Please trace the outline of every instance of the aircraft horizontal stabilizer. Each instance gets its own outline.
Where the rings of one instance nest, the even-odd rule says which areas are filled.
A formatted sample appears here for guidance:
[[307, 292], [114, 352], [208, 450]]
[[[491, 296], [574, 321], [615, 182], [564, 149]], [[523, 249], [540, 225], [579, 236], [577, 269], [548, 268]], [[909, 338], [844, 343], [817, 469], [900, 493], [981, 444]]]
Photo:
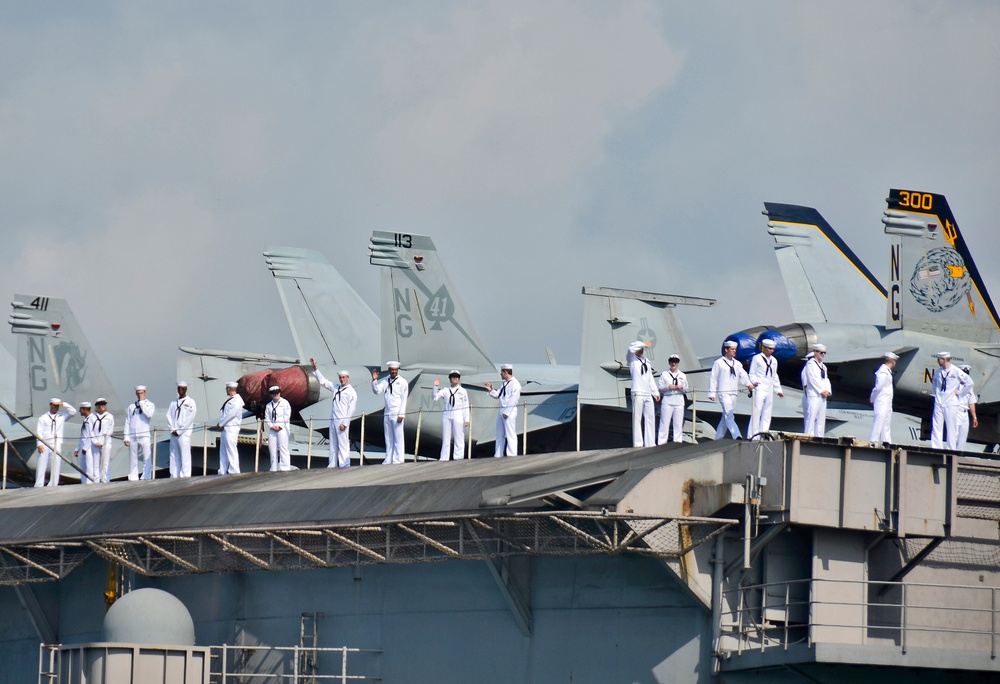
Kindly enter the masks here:
[[182, 346], [178, 349], [188, 354], [199, 356], [215, 357], [233, 361], [248, 362], [282, 363], [297, 364], [301, 362], [300, 358], [278, 355], [230, 351], [226, 350], [202, 349], [192, 347]]
[[795, 320], [817, 322], [851, 322], [880, 323], [884, 316], [886, 289], [815, 208], [796, 205], [765, 202], [764, 215], [768, 217], [768, 233], [775, 239], [775, 254]]
[[825, 360], [826, 364], [851, 363], [869, 361], [873, 362], [873, 372], [883, 360], [885, 351], [892, 351], [901, 357], [909, 351], [914, 351], [913, 348], [895, 350], [891, 349], [882, 350], [869, 347], [863, 347], [861, 348], [845, 350], [841, 352], [834, 348], [829, 349]]

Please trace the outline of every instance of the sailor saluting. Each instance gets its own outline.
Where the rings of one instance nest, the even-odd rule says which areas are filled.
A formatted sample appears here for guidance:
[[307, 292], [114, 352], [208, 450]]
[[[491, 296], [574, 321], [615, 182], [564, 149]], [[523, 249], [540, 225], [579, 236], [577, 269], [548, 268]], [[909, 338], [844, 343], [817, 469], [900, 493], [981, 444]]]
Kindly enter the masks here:
[[654, 401], [661, 398], [654, 376], [654, 370], [645, 355], [645, 350], [650, 344], [636, 340], [629, 345], [626, 355], [626, 362], [630, 370], [633, 425], [633, 447], [655, 446], [655, 418]]
[[56, 487], [59, 483], [61, 460], [58, 454], [62, 451], [64, 428], [64, 422], [77, 413], [75, 407], [56, 398], [51, 398], [49, 404], [49, 411], [38, 418], [36, 433], [39, 438], [37, 444], [38, 454], [35, 487], [41, 487], [45, 485], [46, 472], [51, 462], [51, 476], [48, 484]]
[[356, 410], [358, 398], [356, 390], [350, 385], [350, 378], [348, 370], [340, 370], [337, 375], [341, 384], [335, 385], [324, 377], [319, 369], [315, 358], [309, 358], [314, 370], [314, 376], [323, 387], [335, 394], [331, 403], [331, 412], [329, 430], [329, 460], [328, 467], [350, 467], [350, 456], [349, 427]]

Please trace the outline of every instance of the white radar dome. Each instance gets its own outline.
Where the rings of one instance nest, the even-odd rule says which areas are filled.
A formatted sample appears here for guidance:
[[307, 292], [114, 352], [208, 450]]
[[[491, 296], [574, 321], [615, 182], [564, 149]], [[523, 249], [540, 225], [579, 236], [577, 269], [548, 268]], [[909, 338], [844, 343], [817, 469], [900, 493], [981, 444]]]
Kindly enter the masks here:
[[181, 601], [167, 592], [153, 588], [143, 588], [129, 592], [117, 600], [106, 614], [103, 625], [104, 641], [114, 643], [133, 643], [178, 646], [195, 646], [194, 624], [189, 612]]

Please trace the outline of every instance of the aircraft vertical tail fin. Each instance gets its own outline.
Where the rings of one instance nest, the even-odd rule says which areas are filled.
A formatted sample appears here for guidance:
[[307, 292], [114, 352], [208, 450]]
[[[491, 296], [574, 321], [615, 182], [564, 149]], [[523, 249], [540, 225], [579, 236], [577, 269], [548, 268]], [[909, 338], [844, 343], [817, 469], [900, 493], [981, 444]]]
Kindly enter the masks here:
[[21, 418], [39, 415], [47, 410], [50, 397], [58, 397], [74, 405], [101, 397], [107, 398], [111, 411], [120, 410], [122, 405], [97, 356], [83, 332], [66, 300], [41, 296], [17, 294], [12, 303], [12, 311], [8, 320], [12, 331], [17, 337], [17, 370], [15, 411]]
[[638, 340], [651, 342], [647, 357], [658, 372], [668, 368], [667, 359], [670, 353], [677, 353], [681, 358], [681, 369], [698, 368], [699, 361], [676, 311], [678, 305], [713, 306], [716, 300], [606, 288], [584, 287], [584, 315], [579, 387], [580, 401], [585, 404], [625, 408], [627, 404], [626, 390], [630, 378], [624, 355], [629, 343]]
[[764, 215], [768, 217], [768, 232], [775, 240], [775, 252], [795, 321], [881, 323], [884, 317], [886, 289], [815, 208], [794, 205], [765, 202]]
[[495, 372], [495, 367], [460, 301], [454, 295], [455, 290], [430, 237], [422, 235], [375, 231], [370, 242], [370, 263], [384, 268], [382, 279], [382, 351], [386, 361], [394, 357], [403, 365], [456, 367], [464, 371]]
[[367, 365], [379, 362], [378, 349], [374, 346], [378, 340], [379, 322], [377, 316], [326, 258], [316, 251], [287, 247], [269, 247], [264, 253], [265, 261], [275, 280], [300, 360], [306, 360], [314, 356], [321, 365]]
[[945, 331], [950, 338], [979, 343], [1000, 341], [1000, 320], [971, 253], [945, 197], [938, 194], [891, 189], [882, 221], [886, 232], [894, 238], [890, 250], [890, 283], [886, 327], [892, 329], [932, 330]]

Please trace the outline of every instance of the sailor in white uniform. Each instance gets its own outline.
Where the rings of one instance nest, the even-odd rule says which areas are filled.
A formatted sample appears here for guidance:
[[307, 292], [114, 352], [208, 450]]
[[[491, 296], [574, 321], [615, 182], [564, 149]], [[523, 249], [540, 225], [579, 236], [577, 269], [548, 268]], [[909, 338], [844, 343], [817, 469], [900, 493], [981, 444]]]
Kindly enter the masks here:
[[805, 389], [808, 383], [807, 376], [807, 367], [810, 360], [815, 357], [811, 351], [804, 357], [804, 363], [800, 375], [800, 384], [802, 388], [802, 394], [801, 407], [802, 413], [804, 420], [808, 413], [809, 396]]
[[331, 412], [329, 430], [329, 456], [328, 467], [350, 467], [350, 451], [349, 428], [352, 419], [356, 411], [358, 398], [356, 390], [350, 384], [349, 372], [345, 370], [338, 371], [339, 385], [335, 385], [323, 376], [315, 359], [311, 357], [310, 361], [314, 370], [314, 376], [321, 386], [334, 393], [331, 404]]
[[441, 388], [439, 379], [435, 377], [433, 398], [435, 402], [443, 400], [444, 408], [442, 414], [442, 448], [440, 456], [441, 461], [449, 460], [454, 445], [453, 460], [464, 459], [465, 429], [470, 423], [469, 400], [467, 390], [461, 386], [461, 376], [458, 370], [452, 370], [449, 374], [450, 387]]
[[945, 351], [935, 354], [939, 367], [932, 376], [932, 386], [934, 393], [934, 403], [931, 428], [931, 447], [940, 449], [945, 447], [952, 448], [951, 444], [957, 444], [957, 435], [958, 397], [961, 392], [967, 376], [951, 363], [951, 354]]
[[502, 364], [500, 368], [502, 383], [501, 387], [495, 389], [491, 382], [484, 384], [491, 397], [498, 399], [499, 405], [496, 422], [496, 443], [494, 457], [517, 456], [516, 418], [520, 401], [521, 385], [513, 374], [512, 364]]
[[808, 435], [822, 437], [825, 433], [825, 422], [828, 397], [832, 395], [832, 388], [827, 369], [823, 361], [826, 354], [826, 347], [822, 344], [814, 344], [812, 348], [813, 358], [805, 364], [804, 374], [805, 378], [803, 389], [808, 395], [808, 403], [805, 418], [804, 432]]
[[372, 369], [372, 390], [374, 394], [384, 396], [384, 416], [383, 420], [386, 450], [386, 456], [382, 464], [399, 464], [403, 463], [405, 451], [404, 434], [404, 423], [408, 393], [408, 382], [399, 375], [400, 364], [396, 361], [392, 361], [387, 364], [389, 374], [387, 378], [380, 380], [378, 370]]
[[638, 340], [631, 343], [627, 349], [626, 360], [630, 372], [633, 427], [633, 447], [652, 446], [656, 444], [655, 437], [656, 433], [654, 401], [660, 401], [660, 394], [652, 367], [645, 355], [645, 350], [648, 344]]
[[129, 450], [129, 470], [128, 479], [132, 481], [139, 479], [140, 475], [139, 463], [140, 453], [142, 458], [142, 479], [151, 479], [153, 465], [151, 453], [151, 420], [155, 412], [155, 405], [146, 398], [147, 389], [145, 385], [139, 385], [135, 387], [136, 401], [128, 405], [126, 412], [123, 443]]
[[36, 468], [36, 474], [35, 487], [41, 487], [45, 485], [46, 472], [51, 462], [51, 475], [48, 482], [48, 486], [57, 486], [59, 482], [61, 460], [59, 455], [62, 451], [64, 428], [65, 421], [75, 415], [77, 411], [72, 405], [63, 402], [58, 398], [51, 398], [49, 405], [49, 411], [39, 417], [36, 427], [38, 456]]
[[178, 381], [177, 386], [178, 397], [169, 404], [167, 415], [167, 422], [170, 433], [170, 455], [169, 470], [171, 478], [186, 478], [191, 476], [191, 439], [196, 412], [196, 405], [193, 399], [187, 396], [188, 384], [184, 381]]
[[91, 442], [96, 461], [100, 469], [100, 482], [110, 482], [111, 474], [112, 439], [115, 423], [114, 416], [107, 409], [107, 399], [100, 397], [94, 401], [95, 411], [93, 415], [94, 421]]
[[238, 448], [238, 441], [245, 405], [243, 398], [238, 392], [238, 382], [230, 381], [226, 383], [227, 398], [220, 408], [220, 416], [216, 426], [223, 431], [219, 443], [219, 475], [240, 474]]
[[742, 365], [735, 357], [738, 344], [730, 339], [723, 344], [723, 355], [714, 362], [711, 370], [709, 388], [709, 400], [714, 401], [718, 395], [722, 416], [714, 439], [722, 439], [728, 430], [733, 439], [742, 439], [741, 433], [735, 421], [734, 414], [734, 409], [737, 397], [741, 387], [748, 389], [752, 388], [749, 377]]
[[281, 396], [280, 386], [275, 385], [268, 388], [271, 399], [264, 408], [264, 422], [268, 432], [268, 446], [270, 457], [270, 472], [290, 470], [289, 434], [292, 411], [290, 403]]
[[974, 382], [971, 376], [971, 366], [964, 364], [958, 367], [966, 376], [966, 381], [958, 397], [958, 412], [956, 418], [956, 439], [951, 448], [964, 452], [966, 447], [971, 417], [971, 427], [978, 428], [978, 420], [976, 414], [976, 407], [977, 399], [974, 387]]
[[883, 357], [883, 362], [875, 373], [875, 384], [870, 395], [870, 402], [873, 407], [873, 422], [869, 440], [871, 444], [884, 443], [891, 443], [890, 427], [892, 414], [893, 388], [893, 369], [899, 356], [892, 352], [886, 352]]
[[99, 482], [99, 463], [94, 456], [91, 439], [93, 432], [93, 425], [94, 419], [91, 402], [80, 402], [78, 409], [81, 417], [81, 426], [79, 438], [73, 455], [80, 458], [80, 468], [83, 472], [81, 479], [81, 484], [90, 484]]
[[769, 432], [772, 414], [773, 400], [775, 393], [780, 399], [784, 397], [778, 374], [778, 361], [773, 357], [776, 344], [772, 339], [764, 339], [761, 343], [761, 352], [752, 357], [748, 374], [750, 381], [754, 388], [753, 395], [753, 406], [749, 432], [753, 439], [760, 439], [759, 434]]
[[669, 369], [661, 373], [658, 384], [658, 388], [662, 398], [657, 443], [659, 445], [667, 443], [672, 428], [672, 442], [683, 442], [683, 423], [685, 394], [688, 389], [688, 382], [684, 373], [679, 369], [680, 357], [676, 354], [671, 354], [668, 358]]

